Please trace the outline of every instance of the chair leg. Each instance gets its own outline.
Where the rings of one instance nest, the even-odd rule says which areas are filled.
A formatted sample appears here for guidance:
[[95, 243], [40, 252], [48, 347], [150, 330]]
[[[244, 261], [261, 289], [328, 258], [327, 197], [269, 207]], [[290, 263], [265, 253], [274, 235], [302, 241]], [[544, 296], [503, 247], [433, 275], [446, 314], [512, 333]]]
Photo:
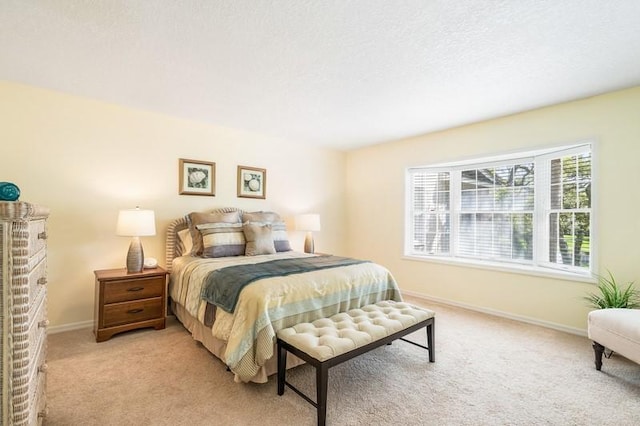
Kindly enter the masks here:
[[317, 426], [325, 426], [326, 422], [327, 397], [328, 385], [328, 366], [322, 362], [320, 365], [316, 366], [316, 387], [317, 409]]
[[435, 321], [431, 324], [427, 325], [426, 329], [427, 339], [427, 344], [429, 355], [429, 361], [431, 362], [435, 362], [435, 358], [434, 333]]
[[594, 341], [592, 346], [593, 346], [595, 357], [595, 364], [596, 370], [600, 371], [602, 366], [602, 358], [604, 351], [604, 346]]
[[286, 363], [287, 351], [283, 347], [279, 340], [277, 346], [277, 382], [278, 390], [277, 388], [278, 395], [283, 395], [285, 386]]

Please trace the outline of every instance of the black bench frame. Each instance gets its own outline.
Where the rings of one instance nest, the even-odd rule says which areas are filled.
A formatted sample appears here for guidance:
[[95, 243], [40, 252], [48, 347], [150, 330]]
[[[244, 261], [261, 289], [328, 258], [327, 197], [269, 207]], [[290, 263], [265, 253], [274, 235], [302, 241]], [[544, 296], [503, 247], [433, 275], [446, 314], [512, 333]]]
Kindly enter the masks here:
[[[390, 344], [395, 340], [399, 339], [428, 350], [429, 362], [435, 362], [434, 339], [435, 318], [431, 317], [395, 333], [329, 359], [322, 361], [315, 359], [305, 352], [278, 338], [277, 343], [277, 367], [278, 395], [283, 395], [286, 385], [312, 405], [317, 408], [317, 425], [322, 426], [326, 424], [327, 393], [328, 383], [328, 369], [385, 344]], [[316, 393], [317, 401], [314, 401], [287, 381], [285, 377], [286, 371], [286, 361], [287, 351], [292, 353], [316, 368]], [[422, 345], [402, 337], [424, 327], [426, 328], [427, 346]]]
[[595, 364], [596, 370], [601, 371], [602, 365], [602, 359], [605, 349], [605, 347], [594, 340], [592, 346], [594, 350], [595, 360]]

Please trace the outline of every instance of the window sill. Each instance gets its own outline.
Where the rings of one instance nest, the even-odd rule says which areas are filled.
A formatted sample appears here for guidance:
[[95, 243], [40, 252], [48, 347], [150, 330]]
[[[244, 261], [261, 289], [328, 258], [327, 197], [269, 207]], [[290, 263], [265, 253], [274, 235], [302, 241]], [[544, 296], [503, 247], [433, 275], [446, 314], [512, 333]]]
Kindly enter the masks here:
[[401, 257], [406, 260], [415, 261], [436, 263], [481, 269], [521, 274], [525, 275], [581, 282], [593, 284], [598, 283], [597, 278], [593, 277], [587, 273], [583, 274], [524, 265], [508, 265], [483, 261], [476, 261], [469, 259], [444, 258], [429, 256], [405, 255]]

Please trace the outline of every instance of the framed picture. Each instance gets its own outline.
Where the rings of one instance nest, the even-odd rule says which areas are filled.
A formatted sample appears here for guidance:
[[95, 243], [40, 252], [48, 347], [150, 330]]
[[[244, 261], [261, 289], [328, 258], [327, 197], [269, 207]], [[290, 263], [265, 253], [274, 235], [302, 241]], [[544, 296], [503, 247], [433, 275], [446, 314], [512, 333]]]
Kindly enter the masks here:
[[266, 169], [243, 166], [238, 166], [237, 196], [240, 197], [266, 199]]
[[194, 195], [215, 196], [215, 163], [211, 162], [183, 159], [179, 159], [179, 194], [184, 195]]

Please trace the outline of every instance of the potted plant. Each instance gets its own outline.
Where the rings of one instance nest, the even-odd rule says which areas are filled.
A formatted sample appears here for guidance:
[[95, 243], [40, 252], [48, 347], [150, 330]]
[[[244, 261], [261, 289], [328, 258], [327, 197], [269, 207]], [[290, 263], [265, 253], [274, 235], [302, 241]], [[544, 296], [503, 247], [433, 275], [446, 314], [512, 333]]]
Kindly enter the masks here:
[[611, 308], [626, 308], [631, 309], [640, 308], [640, 293], [634, 287], [634, 282], [629, 282], [625, 288], [617, 282], [611, 272], [607, 270], [609, 277], [598, 275], [598, 286], [599, 294], [595, 293], [588, 294], [585, 298], [590, 304], [596, 308], [602, 309]]

